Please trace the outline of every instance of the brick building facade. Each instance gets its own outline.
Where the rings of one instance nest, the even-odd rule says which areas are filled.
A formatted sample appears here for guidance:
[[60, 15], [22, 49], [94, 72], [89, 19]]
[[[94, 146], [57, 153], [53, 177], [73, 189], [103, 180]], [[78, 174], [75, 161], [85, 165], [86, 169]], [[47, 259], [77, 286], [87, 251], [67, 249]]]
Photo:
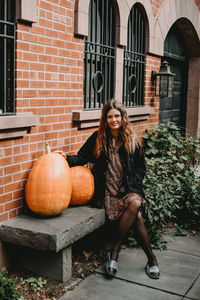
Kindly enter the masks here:
[[[100, 109], [84, 109], [84, 76], [85, 39], [88, 35], [89, 11], [90, 0], [16, 0], [16, 27], [15, 50], [15, 103], [14, 114], [7, 114], [0, 110], [0, 163], [0, 223], [15, 217], [22, 212], [24, 197], [24, 188], [28, 174], [34, 161], [45, 153], [45, 143], [49, 142], [53, 150], [62, 150], [70, 154], [75, 153], [92, 132], [97, 128], [100, 115]], [[142, 105], [126, 107], [137, 135], [141, 135], [145, 130], [159, 124], [160, 104], [160, 99], [155, 96], [155, 90], [151, 80], [152, 71], [159, 71], [161, 60], [164, 55], [166, 38], [170, 30], [174, 25], [178, 29], [187, 50], [187, 67], [186, 117], [185, 121], [186, 133], [195, 136], [200, 136], [200, 4], [200, 0], [113, 0], [113, 4], [115, 16], [115, 47], [114, 70], [114, 98], [123, 102], [123, 86], [124, 50], [127, 44], [128, 19], [131, 9], [135, 4], [140, 9], [144, 18], [145, 30], [145, 64], [144, 89], [144, 101]]]

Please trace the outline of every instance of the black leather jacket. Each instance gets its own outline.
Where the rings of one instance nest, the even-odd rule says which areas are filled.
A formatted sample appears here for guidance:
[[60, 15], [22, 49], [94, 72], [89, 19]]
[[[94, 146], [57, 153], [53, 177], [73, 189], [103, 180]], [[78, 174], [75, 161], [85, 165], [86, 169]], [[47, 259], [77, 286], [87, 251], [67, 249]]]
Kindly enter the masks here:
[[[77, 155], [67, 155], [66, 158], [68, 162], [70, 167], [80, 165], [84, 165], [89, 162], [93, 163], [92, 173], [93, 173], [95, 181], [95, 192], [92, 203], [93, 206], [99, 206], [96, 204], [104, 200], [105, 190], [106, 169], [107, 163], [107, 157], [105, 153], [101, 153], [100, 157], [96, 158], [93, 154], [95, 143], [97, 136], [97, 131], [95, 131], [87, 140], [77, 153]], [[145, 169], [144, 156], [143, 151], [141, 147], [136, 147], [135, 152], [129, 155], [126, 150], [123, 144], [119, 149], [119, 156], [122, 162], [124, 178], [123, 183], [119, 190], [119, 195], [123, 196], [129, 191], [134, 192], [138, 194], [144, 198], [143, 185], [142, 183], [144, 176], [146, 168]]]

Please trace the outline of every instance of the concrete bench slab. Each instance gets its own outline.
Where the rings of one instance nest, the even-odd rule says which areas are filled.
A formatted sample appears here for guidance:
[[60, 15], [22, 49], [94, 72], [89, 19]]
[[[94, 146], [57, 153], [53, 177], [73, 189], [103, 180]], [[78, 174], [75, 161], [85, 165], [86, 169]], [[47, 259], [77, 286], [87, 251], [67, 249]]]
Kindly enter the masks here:
[[10, 253], [14, 251], [15, 259], [19, 260], [23, 266], [33, 272], [59, 280], [65, 281], [71, 278], [71, 245], [76, 241], [102, 226], [105, 222], [105, 213], [104, 209], [93, 208], [86, 206], [77, 207], [69, 207], [59, 216], [49, 218], [35, 217], [27, 215], [21, 215], [11, 220], [4, 222], [0, 227], [0, 238], [10, 249]]

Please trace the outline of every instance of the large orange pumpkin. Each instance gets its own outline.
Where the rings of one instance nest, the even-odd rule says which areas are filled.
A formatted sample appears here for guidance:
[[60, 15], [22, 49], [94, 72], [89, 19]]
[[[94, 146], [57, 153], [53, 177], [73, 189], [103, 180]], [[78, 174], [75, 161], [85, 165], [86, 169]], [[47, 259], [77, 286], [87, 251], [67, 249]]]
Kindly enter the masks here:
[[72, 191], [70, 203], [72, 205], [81, 205], [85, 204], [91, 200], [94, 194], [94, 178], [90, 170], [90, 169], [85, 166], [74, 166], [76, 167], [71, 167], [72, 181]]
[[39, 215], [48, 216], [57, 215], [64, 211], [68, 206], [70, 201], [72, 188], [72, 183], [70, 167], [64, 157], [60, 154], [48, 151], [48, 153], [39, 158], [39, 160], [35, 162], [26, 182], [25, 192], [25, 196], [26, 202], [29, 208], [34, 212]]

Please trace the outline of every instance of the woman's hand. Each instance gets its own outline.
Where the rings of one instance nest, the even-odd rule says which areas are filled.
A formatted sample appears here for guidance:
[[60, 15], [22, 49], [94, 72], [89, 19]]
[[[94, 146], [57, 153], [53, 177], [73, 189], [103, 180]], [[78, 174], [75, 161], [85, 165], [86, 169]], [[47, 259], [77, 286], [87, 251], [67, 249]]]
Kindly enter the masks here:
[[55, 153], [61, 154], [66, 160], [66, 153], [65, 155], [64, 151], [60, 150], [52, 151]]

